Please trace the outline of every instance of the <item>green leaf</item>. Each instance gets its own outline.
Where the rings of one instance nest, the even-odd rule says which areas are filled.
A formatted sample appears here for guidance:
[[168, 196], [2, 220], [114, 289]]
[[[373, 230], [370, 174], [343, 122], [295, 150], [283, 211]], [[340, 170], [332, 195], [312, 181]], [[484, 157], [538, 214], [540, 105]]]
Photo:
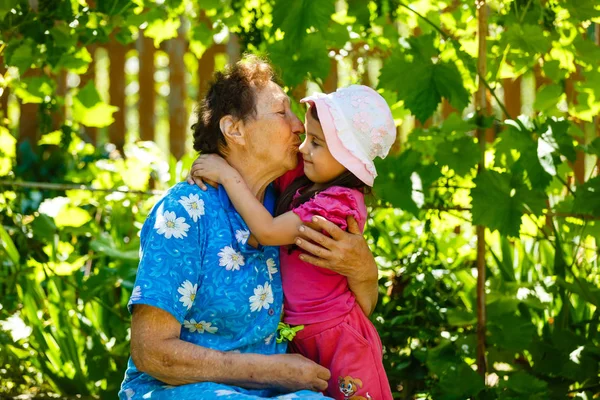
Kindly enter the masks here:
[[545, 36], [544, 32], [541, 26], [537, 25], [526, 24], [524, 25], [512, 25], [506, 33], [506, 38], [510, 43], [513, 49], [519, 49], [531, 55], [538, 54], [544, 54], [551, 48], [551, 41], [550, 37]]
[[213, 30], [204, 23], [200, 23], [193, 27], [190, 33], [190, 49], [199, 60], [206, 50], [213, 42]]
[[178, 37], [178, 30], [181, 24], [180, 18], [168, 18], [163, 20], [162, 19], [158, 19], [150, 23], [147, 27], [144, 32], [147, 37], [154, 39], [154, 45], [158, 48], [161, 43], [166, 40]]
[[376, 179], [374, 189], [377, 197], [392, 204], [392, 206], [403, 209], [417, 215], [420, 208], [423, 204], [424, 198], [423, 190], [427, 187], [422, 175], [423, 171], [421, 164], [421, 153], [410, 149], [403, 152], [399, 157], [389, 156], [384, 159], [376, 159], [375, 162], [379, 177]]
[[49, 99], [54, 94], [55, 88], [55, 82], [45, 75], [39, 76], [22, 78], [15, 88], [15, 95], [21, 99], [23, 103], [35, 103], [40, 104]]
[[62, 68], [69, 70], [77, 74], [84, 74], [87, 70], [89, 65], [92, 61], [92, 57], [88, 50], [84, 47], [81, 47], [73, 53], [62, 54], [54, 70], [58, 71]]
[[590, 213], [597, 216], [600, 216], [600, 177], [594, 177], [586, 182], [584, 185], [577, 187], [574, 205], [574, 210], [581, 213]]
[[369, 26], [370, 17], [369, 2], [362, 0], [347, 0], [348, 8], [348, 15], [356, 18], [357, 23], [363, 26]]
[[[505, 156], [507, 160], [506, 163], [514, 174], [526, 172], [532, 188], [546, 188], [551, 181], [552, 177], [542, 166], [538, 157], [538, 143], [533, 138], [529, 131], [522, 132], [517, 128], [510, 124], [509, 126], [500, 136], [500, 142], [496, 145], [497, 157]], [[513, 151], [518, 151], [517, 160], [513, 162]]]
[[94, 240], [90, 243], [90, 247], [95, 251], [103, 254], [109, 257], [116, 259], [127, 260], [131, 260], [135, 261], [139, 259], [139, 252], [136, 250], [123, 251], [117, 248], [115, 244], [112, 240], [107, 239], [106, 237], [99, 238], [101, 239]]
[[521, 223], [521, 218], [526, 209], [530, 209], [534, 214], [539, 215], [545, 206], [546, 197], [543, 191], [531, 190], [507, 173], [500, 173], [496, 171], [486, 170], [478, 175], [474, 181], [476, 187], [471, 191], [472, 203], [473, 223], [477, 225], [483, 225], [492, 230], [497, 230], [503, 235], [518, 237]]
[[93, 81], [90, 81], [84, 88], [80, 90], [73, 100], [73, 114], [74, 120], [86, 126], [95, 127], [103, 127], [108, 126], [114, 122], [112, 115], [119, 108], [107, 104], [101, 101], [100, 97], [96, 89]]
[[[398, 100], [403, 100], [406, 107], [422, 122], [426, 121], [436, 110], [443, 97], [448, 99], [452, 106], [461, 112], [469, 102], [469, 94], [464, 87], [462, 78], [455, 64], [441, 61], [434, 63], [431, 58], [435, 55], [432, 36], [426, 36], [413, 40], [409, 40], [412, 49], [407, 54], [397, 51], [384, 63], [379, 80], [379, 87], [388, 90], [397, 91]], [[413, 60], [408, 59], [410, 54]]]
[[564, 6], [568, 9], [571, 16], [581, 21], [587, 21], [596, 18], [600, 17], [600, 6], [596, 0], [568, 0], [570, 1], [564, 2]]
[[320, 34], [311, 34], [306, 37], [301, 48], [288, 48], [285, 41], [279, 41], [270, 47], [271, 62], [278, 67], [281, 76], [286, 85], [293, 87], [303, 82], [309, 75], [313, 79], [319, 79], [323, 80], [328, 76], [331, 66], [327, 48], [323, 39]]
[[297, 0], [291, 2], [287, 0], [277, 0], [273, 6], [273, 30], [280, 29], [285, 33], [284, 41], [290, 46], [299, 47], [307, 35], [307, 31], [312, 28], [318, 32], [325, 33], [331, 20], [331, 16], [335, 11], [335, 0], [322, 0], [318, 2], [311, 0]]
[[548, 383], [533, 376], [523, 371], [519, 371], [509, 376], [508, 381], [501, 380], [500, 386], [511, 390], [519, 394], [526, 395], [544, 393], [546, 393], [548, 388]]
[[5, 126], [0, 126], [0, 176], [4, 176], [9, 174], [12, 171], [13, 161], [16, 155], [16, 145], [17, 141], [16, 138], [11, 135], [9, 130]]
[[8, 255], [10, 259], [14, 265], [18, 265], [20, 260], [20, 256], [13, 241], [8, 233], [0, 223], [0, 244], [4, 250]]
[[2, 21], [7, 13], [12, 9], [17, 6], [18, 6], [19, 1], [17, 0], [0, 0], [0, 21]]
[[435, 159], [441, 165], [446, 165], [458, 174], [463, 176], [469, 173], [473, 167], [477, 164], [480, 158], [480, 152], [479, 147], [471, 137], [462, 137], [462, 138], [455, 140], [440, 143], [437, 148]]
[[536, 95], [534, 106], [534, 110], [545, 111], [552, 109], [555, 109], [563, 94], [563, 88], [557, 84], [550, 84], [542, 87]]
[[447, 312], [447, 317], [448, 323], [452, 326], [469, 326], [473, 325], [477, 323], [477, 316], [472, 312], [466, 310], [456, 309], [449, 309]]
[[55, 223], [58, 228], [67, 226], [72, 227], [80, 227], [87, 223], [92, 219], [89, 213], [83, 209], [79, 207], [75, 207], [71, 205], [65, 205], [58, 213], [54, 219]]
[[30, 68], [34, 61], [33, 49], [33, 45], [29, 39], [24, 41], [19, 41], [20, 45], [12, 52], [7, 51], [7, 64], [14, 66], [18, 68], [20, 74], [22, 75]]

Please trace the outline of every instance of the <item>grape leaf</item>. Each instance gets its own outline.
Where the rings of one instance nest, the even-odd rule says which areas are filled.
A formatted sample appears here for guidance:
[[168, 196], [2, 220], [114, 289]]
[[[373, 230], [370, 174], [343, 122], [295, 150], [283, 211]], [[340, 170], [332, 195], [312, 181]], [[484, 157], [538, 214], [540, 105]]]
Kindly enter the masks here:
[[441, 165], [446, 165], [453, 170], [459, 175], [467, 175], [480, 159], [480, 151], [478, 146], [471, 137], [463, 137], [456, 140], [442, 142], [438, 146], [435, 156], [435, 160]]
[[474, 181], [476, 187], [471, 190], [473, 223], [477, 225], [483, 225], [492, 230], [497, 230], [503, 235], [518, 236], [520, 228], [522, 216], [527, 209], [531, 210], [535, 215], [540, 215], [546, 204], [546, 197], [543, 191], [528, 189], [516, 176], [512, 176], [508, 173], [500, 173], [496, 171], [486, 170], [478, 175]]
[[323, 0], [319, 1], [307, 0], [297, 0], [291, 2], [287, 0], [277, 0], [273, 7], [273, 30], [280, 29], [285, 32], [285, 36], [284, 40], [290, 45], [299, 46], [307, 35], [309, 29], [314, 28], [322, 33], [325, 32], [327, 27], [331, 20], [331, 16], [335, 11], [335, 0]]
[[410, 41], [411, 50], [407, 53], [397, 51], [384, 63], [379, 80], [379, 87], [397, 92], [399, 100], [403, 100], [406, 107], [422, 122], [426, 121], [436, 110], [443, 97], [447, 98], [454, 108], [462, 111], [469, 102], [469, 94], [464, 87], [462, 78], [455, 64], [441, 61], [434, 63], [432, 59], [436, 52], [433, 46], [433, 39], [427, 35]]

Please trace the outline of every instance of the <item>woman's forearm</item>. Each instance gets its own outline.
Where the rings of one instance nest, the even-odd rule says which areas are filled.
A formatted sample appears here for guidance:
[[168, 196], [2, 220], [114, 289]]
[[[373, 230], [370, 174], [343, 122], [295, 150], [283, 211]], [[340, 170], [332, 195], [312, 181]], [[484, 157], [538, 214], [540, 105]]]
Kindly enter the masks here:
[[348, 278], [349, 287], [355, 296], [356, 300], [366, 316], [370, 316], [374, 310], [378, 299], [378, 283], [377, 279], [364, 280]]
[[[143, 357], [134, 357], [134, 362], [139, 370], [148, 374], [161, 381], [171, 385], [180, 385], [199, 382], [215, 382], [249, 388], [267, 388], [269, 384], [266, 379], [272, 373], [268, 357], [260, 354], [244, 354], [223, 352], [195, 345], [176, 338], [163, 340], [150, 346], [144, 346]], [[132, 356], [136, 353], [132, 350]]]

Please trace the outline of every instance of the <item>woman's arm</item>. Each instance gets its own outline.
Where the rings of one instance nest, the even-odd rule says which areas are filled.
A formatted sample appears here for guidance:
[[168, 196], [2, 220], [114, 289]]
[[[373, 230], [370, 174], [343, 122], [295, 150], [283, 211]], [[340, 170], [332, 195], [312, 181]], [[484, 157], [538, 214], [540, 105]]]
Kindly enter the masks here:
[[178, 385], [200, 382], [212, 382], [228, 384], [248, 388], [278, 388], [290, 391], [306, 390], [325, 391], [330, 374], [327, 369], [299, 355], [285, 354], [276, 355], [246, 354], [223, 352], [202, 347], [179, 339], [181, 325], [170, 313], [155, 307], [141, 304], [134, 306], [132, 320], [131, 343], [131, 355], [136, 368], [167, 384]]
[[[378, 295], [378, 267], [355, 219], [351, 217], [347, 218], [348, 232], [344, 231], [334, 224], [317, 215], [313, 220], [312, 226], [303, 225], [299, 228], [297, 245], [310, 254], [303, 254], [299, 257], [305, 261], [318, 266], [329, 269], [347, 277], [350, 289], [354, 294], [362, 310], [367, 316], [372, 313], [377, 303]], [[323, 235], [321, 231], [327, 232], [330, 236]]]

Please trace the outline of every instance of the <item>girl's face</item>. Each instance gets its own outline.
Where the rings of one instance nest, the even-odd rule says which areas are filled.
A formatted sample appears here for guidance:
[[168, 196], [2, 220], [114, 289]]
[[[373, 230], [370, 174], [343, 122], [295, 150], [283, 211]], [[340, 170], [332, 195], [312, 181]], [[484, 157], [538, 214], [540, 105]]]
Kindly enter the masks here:
[[316, 183], [327, 183], [334, 179], [346, 171], [345, 167], [340, 164], [331, 154], [327, 146], [322, 128], [319, 122], [313, 118], [309, 109], [306, 114], [306, 137], [299, 149], [304, 158], [304, 173], [310, 180]]

